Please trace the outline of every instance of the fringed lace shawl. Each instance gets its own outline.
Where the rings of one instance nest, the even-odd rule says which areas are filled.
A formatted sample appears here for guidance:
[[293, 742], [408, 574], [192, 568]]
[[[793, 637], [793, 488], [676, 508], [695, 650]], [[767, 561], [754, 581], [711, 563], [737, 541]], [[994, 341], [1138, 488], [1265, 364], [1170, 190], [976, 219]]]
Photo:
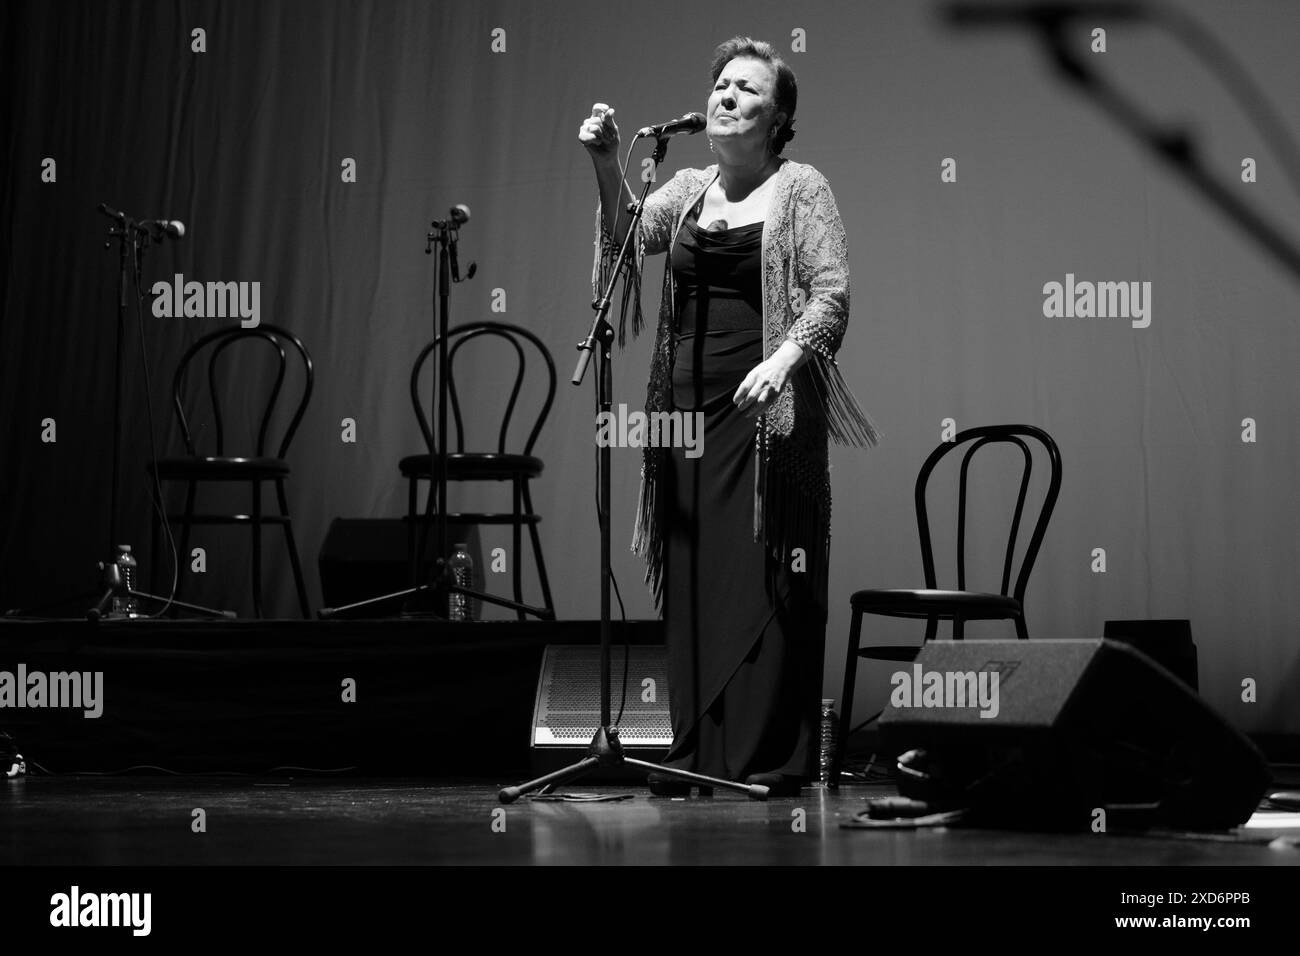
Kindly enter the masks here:
[[[793, 548], [804, 548], [810, 570], [823, 581], [828, 561], [831, 498], [827, 442], [860, 447], [878, 444], [879, 433], [844, 381], [834, 359], [845, 333], [849, 311], [849, 278], [845, 232], [827, 179], [812, 166], [786, 159], [777, 171], [761, 242], [765, 358], [771, 356], [787, 338], [802, 347], [808, 358], [757, 423], [753, 534], [776, 555], [788, 561]], [[704, 169], [684, 169], [647, 197], [635, 244], [631, 281], [625, 283], [618, 342], [625, 344], [628, 304], [632, 306], [632, 335], [641, 333], [644, 323], [639, 297], [644, 256], [670, 251], [689, 210], [719, 174], [716, 164]], [[646, 581], [658, 602], [661, 597], [664, 533], [660, 495], [665, 449], [645, 448], [632, 550], [647, 562]], [[645, 411], [671, 411], [675, 341], [675, 289], [671, 268], [666, 268]], [[605, 227], [597, 204], [593, 292], [599, 296], [608, 280], [619, 250]]]

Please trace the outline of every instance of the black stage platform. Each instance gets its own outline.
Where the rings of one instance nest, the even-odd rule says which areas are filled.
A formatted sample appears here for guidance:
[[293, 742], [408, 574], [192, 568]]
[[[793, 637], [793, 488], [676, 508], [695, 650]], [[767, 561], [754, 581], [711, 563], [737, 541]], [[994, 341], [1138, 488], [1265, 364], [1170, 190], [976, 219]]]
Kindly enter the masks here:
[[[117, 772], [140, 767], [172, 772], [272, 772], [282, 768], [422, 777], [529, 772], [528, 735], [543, 651], [548, 644], [599, 644], [599, 622], [448, 622], [400, 619], [373, 621], [127, 621], [93, 624], [86, 621], [0, 622], [0, 672], [103, 674], [102, 715], [88, 719], [79, 708], [0, 707], [0, 728], [15, 736], [24, 756], [48, 773]], [[663, 642], [659, 622], [615, 623], [614, 641], [638, 645]]]

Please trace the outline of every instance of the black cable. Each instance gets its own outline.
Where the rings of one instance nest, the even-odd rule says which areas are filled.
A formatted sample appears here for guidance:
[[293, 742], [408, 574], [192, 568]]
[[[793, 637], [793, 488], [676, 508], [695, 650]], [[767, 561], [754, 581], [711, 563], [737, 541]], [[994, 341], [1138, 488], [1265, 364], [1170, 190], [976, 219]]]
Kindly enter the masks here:
[[32, 760], [26, 760], [27, 765], [38, 769], [42, 775], [53, 777], [77, 776], [110, 777], [128, 775], [140, 770], [158, 771], [167, 776], [195, 778], [208, 777], [257, 777], [270, 775], [285, 771], [327, 775], [355, 773], [359, 769], [356, 765], [334, 768], [314, 768], [289, 765], [277, 766], [261, 772], [218, 770], [184, 772], [157, 765], [134, 765], [116, 770], [106, 771], [77, 770], [71, 771], [54, 771]]
[[550, 784], [541, 791], [527, 795], [527, 799], [538, 802], [566, 802], [580, 803], [619, 802], [634, 799], [636, 794], [629, 792], [614, 794], [570, 793], [561, 793], [552, 791]]
[[[627, 632], [627, 620], [626, 611], [612, 566], [610, 570], [610, 580], [619, 604], [622, 621], [624, 625], [622, 642], [624, 651], [624, 661], [621, 698], [618, 715], [614, 722], [615, 728], [621, 723], [627, 699], [628, 679], [630, 656], [630, 644]], [[600, 501], [600, 490], [602, 481], [601, 450], [599, 442], [595, 445], [596, 459], [596, 484], [595, 501], [598, 520], [598, 527], [603, 537], [607, 532], [609, 515], [603, 512]], [[593, 376], [598, 414], [600, 407], [600, 364], [598, 363], [596, 372]], [[604, 343], [599, 343], [598, 348], [605, 348]]]
[[[179, 559], [174, 536], [166, 514], [158, 468], [158, 458], [155, 435], [155, 423], [152, 408], [152, 391], [145, 335], [145, 327], [143, 315], [143, 301], [144, 295], [141, 280], [142, 265], [137, 244], [133, 237], [132, 244], [133, 269], [136, 288], [136, 306], [141, 360], [145, 389], [145, 401], [147, 413], [151, 460], [151, 473], [153, 481], [153, 508], [158, 514], [166, 535], [172, 560], [172, 582], [170, 592], [162, 608], [154, 614], [144, 616], [152, 619], [161, 618], [171, 608], [178, 590], [179, 576]], [[157, 561], [157, 556], [151, 554], [150, 559]]]
[[614, 722], [616, 727], [621, 723], [627, 698], [628, 684], [628, 675], [630, 656], [630, 641], [627, 631], [627, 617], [620, 591], [618, 587], [616, 578], [611, 567], [610, 580], [620, 607], [620, 612], [623, 625], [623, 633], [624, 663], [622, 683], [622, 691], [618, 716]]
[[[430, 517], [436, 517], [444, 502], [437, 500], [437, 485], [436, 478], [438, 470], [436, 443], [441, 440], [444, 450], [449, 447], [448, 436], [436, 434], [436, 429], [441, 423], [439, 413], [440, 384], [438, 376], [441, 372], [438, 360], [438, 338], [441, 332], [441, 318], [439, 306], [439, 289], [440, 265], [435, 265], [432, 271], [432, 292], [433, 336], [434, 352], [430, 357], [432, 370], [431, 377], [433, 384], [431, 390], [430, 423], [425, 441], [430, 467], [429, 485], [423, 517], [420, 523], [419, 538], [419, 552], [416, 560], [417, 582], [422, 577], [421, 570], [428, 553], [430, 538]], [[446, 554], [434, 558], [435, 567], [438, 560], [446, 560]], [[450, 613], [450, 595], [448, 595], [448, 603], [444, 611]], [[447, 542], [435, 542], [436, 547]], [[515, 555], [512, 560], [518, 560], [519, 555]], [[435, 613], [441, 613], [436, 606]], [[431, 251], [426, 246], [426, 253]]]
[[[620, 608], [621, 619], [624, 625], [623, 647], [624, 651], [624, 668], [620, 706], [618, 716], [615, 721], [615, 727], [621, 723], [627, 698], [628, 671], [630, 655], [630, 643], [626, 630], [627, 618], [626, 611], [616, 577], [611, 566], [610, 573], [610, 580]], [[634, 203], [638, 199], [626, 183], [626, 171], [630, 163], [631, 152], [641, 137], [634, 137], [629, 145], [620, 172], [620, 202], [615, 211], [614, 226], [611, 235], [616, 242], [618, 221], [622, 210], [622, 192], [625, 190]], [[599, 482], [601, 470], [599, 466], [599, 447], [597, 453], [597, 478], [597, 505], [599, 513]], [[628, 264], [629, 275], [636, 268], [635, 259], [629, 259]], [[599, 410], [599, 381], [596, 382], [597, 407]], [[609, 515], [604, 515], [604, 521], [609, 522]], [[624, 282], [630, 281], [625, 277]]]
[[634, 137], [627, 150], [623, 163], [620, 168], [619, 185], [619, 204], [615, 207], [613, 223], [611, 230], [611, 240], [617, 243], [617, 229], [623, 206], [622, 195], [625, 190], [635, 203], [636, 196], [625, 182], [626, 170], [630, 162], [631, 153], [640, 137]]
[[[855, 779], [867, 782], [886, 780], [892, 779], [892, 773], [888, 770], [874, 769], [875, 760], [878, 755], [873, 753], [871, 757], [859, 772], [841, 767], [841, 775], [847, 774]], [[884, 712], [883, 708], [850, 729], [845, 734], [845, 747], [847, 755], [848, 738], [880, 718]]]

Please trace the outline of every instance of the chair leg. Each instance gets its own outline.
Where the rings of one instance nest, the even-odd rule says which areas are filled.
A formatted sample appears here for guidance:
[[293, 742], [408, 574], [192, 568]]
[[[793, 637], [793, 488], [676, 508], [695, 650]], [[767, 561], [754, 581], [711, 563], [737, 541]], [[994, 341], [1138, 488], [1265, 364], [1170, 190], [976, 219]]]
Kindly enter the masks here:
[[158, 594], [158, 569], [160, 562], [161, 539], [160, 520], [160, 512], [165, 514], [165, 504], [159, 497], [157, 487], [151, 482], [150, 487], [150, 495], [154, 505], [151, 511], [150, 565], [149, 582], [149, 591], [153, 594]]
[[[536, 520], [529, 522], [529, 531], [536, 565], [545, 608], [553, 614], [554, 610], [553, 601], [549, 584], [549, 580], [541, 547]], [[535, 518], [535, 512], [532, 504], [529, 483], [525, 480], [522, 491], [524, 506], [528, 515]]]
[[838, 786], [846, 752], [849, 734], [852, 728], [853, 701], [858, 663], [858, 653], [861, 630], [862, 612], [853, 611], [847, 651], [841, 705], [840, 731], [835, 747], [835, 753], [830, 775], [831, 786]]
[[306, 588], [292, 527], [283, 480], [275, 481], [280, 513], [284, 518], [283, 525], [287, 541], [292, 568], [294, 575], [301, 613], [304, 619], [310, 619]]
[[[417, 565], [422, 581], [425, 574], [425, 566], [428, 554], [430, 539], [434, 537], [433, 528], [437, 499], [435, 483], [431, 474], [429, 481], [429, 485], [420, 531]], [[435, 565], [439, 558], [445, 559], [447, 555], [436, 555], [434, 559]], [[434, 541], [435, 549], [439, 543]]]
[[416, 478], [412, 477], [408, 481], [407, 543], [408, 557], [408, 565], [411, 588], [419, 585], [419, 573], [416, 554], [417, 488]]
[[[191, 480], [188, 484], [182, 530], [181, 546], [178, 555], [178, 561], [183, 569], [188, 563], [189, 547], [195, 504], [197, 483]], [[177, 596], [179, 596], [188, 576], [183, 572], [178, 574]]]
[[964, 639], [964, 620], [959, 616], [955, 616], [953, 622], [953, 640], [957, 640], [959, 641]]
[[[520, 560], [522, 547], [522, 521], [520, 479], [515, 478], [512, 483], [512, 514], [513, 518], [512, 535], [512, 552], [510, 557], [512, 568], [512, 575], [514, 599], [517, 603], [523, 603], [522, 588], [522, 565]], [[522, 621], [526, 618], [522, 611], [517, 611], [517, 620]]]
[[263, 617], [262, 603], [261, 544], [261, 521], [262, 517], [261, 500], [261, 483], [255, 480], [252, 484], [252, 507], [251, 518], [253, 545], [252, 562], [254, 613], [259, 620]]
[[1014, 621], [1017, 633], [1018, 639], [1023, 640], [1027, 640], [1028, 638], [1027, 628], [1024, 619], [1022, 615], [1015, 617]]

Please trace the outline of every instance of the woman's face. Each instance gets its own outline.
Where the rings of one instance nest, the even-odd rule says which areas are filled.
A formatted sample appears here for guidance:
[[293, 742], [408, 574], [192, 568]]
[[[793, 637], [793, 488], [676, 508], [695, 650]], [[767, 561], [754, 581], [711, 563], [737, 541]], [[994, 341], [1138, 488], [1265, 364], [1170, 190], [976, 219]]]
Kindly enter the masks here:
[[776, 70], [764, 60], [751, 57], [737, 57], [727, 63], [718, 77], [708, 101], [707, 130], [716, 147], [735, 152], [737, 148], [766, 153], [773, 123], [784, 121], [784, 114], [775, 111]]

